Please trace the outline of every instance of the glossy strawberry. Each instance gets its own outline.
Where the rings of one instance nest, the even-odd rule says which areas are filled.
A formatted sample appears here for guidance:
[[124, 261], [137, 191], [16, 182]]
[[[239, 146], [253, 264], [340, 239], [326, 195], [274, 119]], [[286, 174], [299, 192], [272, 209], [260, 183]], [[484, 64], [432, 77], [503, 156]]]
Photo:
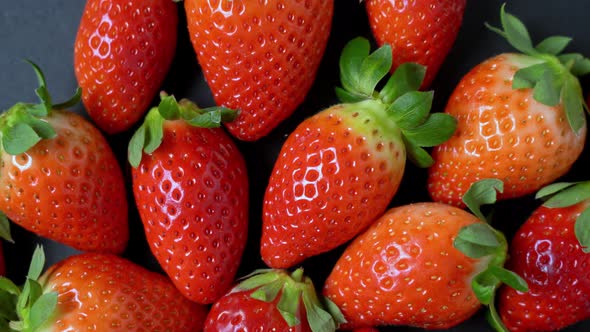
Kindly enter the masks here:
[[[7, 326], [10, 319], [10, 331], [116, 331], [198, 331], [202, 328], [207, 311], [206, 307], [192, 302], [180, 295], [169, 280], [161, 275], [147, 270], [125, 259], [109, 254], [89, 253], [70, 257], [52, 266], [40, 277], [44, 261], [42, 249], [37, 248], [24, 286], [22, 290], [7, 279], [3, 279], [1, 292], [5, 300], [11, 296], [23, 303], [24, 307], [17, 306], [15, 311], [3, 312], [0, 316], [0, 327]], [[10, 306], [3, 306], [1, 310], [10, 309]]]
[[184, 1], [191, 41], [208, 84], [218, 105], [240, 110], [237, 120], [227, 124], [229, 131], [236, 137], [242, 140], [253, 141], [265, 136], [282, 121], [292, 114], [303, 101], [313, 82], [325, 49], [330, 31], [334, 4], [334, 0], [272, 0], [263, 2], [211, 0], [188, 0]]
[[98, 129], [81, 116], [61, 109], [72, 105], [76, 102], [76, 98], [64, 104], [52, 106], [43, 75], [34, 64], [41, 86], [36, 92], [41, 98], [41, 105], [18, 103], [0, 117], [0, 129], [2, 133], [2, 147], [0, 169], [0, 209], [3, 213], [0, 222], [8, 225], [8, 219], [37, 234], [68, 245], [80, 250], [122, 253], [126, 246], [128, 238], [128, 210], [124, 182], [119, 164], [107, 142]]
[[501, 280], [526, 290], [518, 277], [502, 268], [506, 256], [507, 244], [503, 235], [473, 215], [453, 206], [440, 203], [416, 203], [391, 209], [367, 230], [356, 238], [346, 249], [329, 276], [324, 286], [324, 294], [339, 307], [347, 321], [346, 328], [387, 325], [406, 325], [430, 329], [445, 329], [459, 324], [474, 314], [480, 307], [480, 302], [487, 304], [493, 303], [493, 293]]
[[428, 189], [433, 200], [461, 206], [461, 197], [470, 184], [480, 179], [494, 177], [504, 181], [506, 188], [501, 198], [518, 197], [532, 193], [566, 173], [583, 150], [587, 130], [583, 108], [584, 102], [577, 76], [590, 72], [589, 61], [578, 54], [559, 54], [570, 39], [563, 37], [550, 37], [534, 48], [526, 30], [520, 21], [502, 9], [502, 23], [504, 30], [498, 32], [506, 35], [510, 43], [524, 54], [508, 53], [499, 55], [485, 61], [466, 74], [451, 96], [444, 112], [457, 118], [458, 124], [456, 135], [433, 150], [434, 165], [429, 170]]
[[[510, 331], [557, 331], [575, 323], [590, 318], [590, 279], [587, 268], [590, 264], [590, 209], [590, 182], [576, 184], [556, 184], [543, 189], [539, 196], [552, 197], [540, 206], [520, 228], [514, 236], [510, 250], [509, 266], [526, 280], [529, 286], [529, 293], [524, 293], [506, 288], [500, 292], [499, 311], [503, 321]], [[566, 189], [556, 194], [556, 189]]]
[[384, 0], [366, 0], [366, 9], [373, 34], [379, 45], [388, 44], [392, 46], [394, 69], [405, 62], [415, 62], [427, 67], [426, 75], [422, 87], [428, 87], [433, 80], [455, 41], [461, 25], [466, 4], [466, 0], [412, 0], [406, 1]]
[[173, 97], [165, 96], [159, 106], [149, 112], [144, 123], [132, 139], [129, 150], [129, 158], [132, 165], [133, 190], [137, 206], [152, 253], [183, 295], [198, 303], [211, 303], [223, 295], [232, 285], [246, 243], [248, 230], [248, 181], [245, 163], [237, 147], [226, 133], [219, 128], [220, 122], [232, 119], [235, 114], [226, 109], [198, 110], [195, 105], [185, 100], [177, 104]]
[[370, 55], [368, 40], [357, 38], [347, 45], [340, 60], [343, 89], [336, 90], [344, 103], [326, 109], [301, 123], [284, 143], [273, 170], [264, 198], [261, 252], [263, 260], [271, 267], [282, 268], [293, 266], [308, 257], [328, 251], [350, 240], [383, 213], [397, 190], [404, 172], [407, 154], [420, 166], [428, 166], [431, 161], [430, 156], [420, 147], [436, 145], [448, 138], [454, 130], [454, 118], [440, 114], [429, 115], [433, 92], [418, 92], [424, 73], [424, 68], [414, 64], [407, 64], [400, 67], [380, 92], [374, 92], [377, 83], [388, 74], [391, 64], [391, 49], [386, 45]]
[[178, 14], [176, 4], [171, 0], [145, 0], [139, 1], [117, 0], [87, 0], [76, 37], [74, 52], [75, 73], [79, 84], [83, 89], [82, 98], [88, 114], [101, 129], [111, 134], [127, 130], [142, 117], [159, 90], [172, 62], [176, 47]]
[[339, 324], [343, 322], [341, 314], [337, 308], [329, 303], [327, 309], [318, 298], [313, 284], [310, 278], [303, 276], [303, 270], [299, 269], [289, 275], [285, 270], [265, 270], [257, 271], [244, 280], [214, 304], [207, 317], [204, 332], [229, 331], [273, 331], [328, 332], [335, 331]]

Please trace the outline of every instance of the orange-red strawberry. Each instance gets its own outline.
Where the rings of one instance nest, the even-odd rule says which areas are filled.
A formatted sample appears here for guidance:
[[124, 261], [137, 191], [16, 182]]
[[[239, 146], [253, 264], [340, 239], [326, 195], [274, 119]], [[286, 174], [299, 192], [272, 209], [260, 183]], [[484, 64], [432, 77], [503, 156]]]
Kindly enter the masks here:
[[248, 229], [248, 181], [245, 163], [240, 152], [229, 136], [219, 127], [221, 122], [234, 118], [235, 114], [226, 109], [198, 110], [195, 105], [185, 100], [177, 103], [173, 97], [164, 96], [160, 105], [149, 112], [144, 123], [133, 137], [129, 147], [129, 160], [134, 167], [132, 171], [133, 189], [137, 206], [152, 253], [183, 295], [198, 303], [211, 303], [226, 293], [233, 283], [247, 239]]
[[367, 40], [359, 38], [349, 43], [344, 50], [340, 64], [343, 89], [336, 89], [344, 103], [331, 107], [302, 122], [284, 143], [270, 179], [264, 199], [261, 253], [266, 264], [274, 268], [291, 267], [308, 257], [328, 251], [350, 240], [383, 213], [397, 190], [404, 172], [407, 155], [421, 166], [429, 166], [431, 157], [420, 147], [440, 144], [452, 134], [455, 123], [453, 118], [442, 114], [429, 114], [433, 92], [418, 92], [424, 73], [424, 68], [414, 64], [401, 65], [380, 92], [373, 91], [378, 83], [389, 73], [391, 65], [391, 49], [387, 45], [369, 55], [370, 46]]
[[310, 278], [303, 276], [303, 270], [299, 269], [290, 274], [283, 270], [263, 270], [257, 271], [244, 280], [215, 303], [208, 314], [204, 330], [206, 332], [229, 331], [246, 331], [333, 332], [344, 321], [339, 310], [329, 303], [323, 304], [318, 298], [313, 284]]
[[75, 72], [79, 84], [83, 91], [82, 96], [84, 104], [89, 115], [101, 129], [110, 134], [121, 132], [128, 129], [142, 117], [159, 90], [162, 83], [172, 62], [176, 47], [178, 12], [173, 0], [146, 0], [138, 1], [116, 0], [87, 0], [75, 40], [74, 56]]
[[346, 328], [387, 325], [406, 325], [431, 329], [445, 329], [459, 324], [474, 314], [480, 307], [480, 302], [486, 304], [493, 303], [493, 293], [502, 280], [523, 290], [527, 287], [512, 273], [502, 268], [506, 256], [507, 244], [503, 235], [476, 217], [456, 207], [440, 203], [416, 203], [391, 209], [348, 246], [325, 282], [324, 294], [339, 307], [347, 321]]
[[38, 105], [18, 103], [0, 117], [0, 126], [2, 146], [0, 168], [0, 209], [3, 213], [0, 222], [7, 224], [9, 219], [32, 232], [84, 251], [97, 251], [115, 253], [122, 253], [126, 246], [128, 238], [128, 209], [124, 181], [119, 164], [107, 142], [98, 129], [80, 115], [62, 110], [76, 102], [78, 95], [65, 104], [52, 105], [43, 75], [37, 66], [33, 65], [39, 78], [41, 87], [36, 90], [42, 102]]
[[392, 46], [393, 54], [393, 68], [397, 68], [400, 64], [408, 62], [415, 62], [427, 67], [426, 75], [422, 87], [428, 87], [433, 80], [455, 41], [461, 25], [466, 4], [466, 0], [415, 0], [405, 1], [383, 0], [366, 0], [366, 8], [372, 31], [375, 38], [380, 45], [388, 44]]
[[[13, 284], [10, 280], [3, 278], [0, 291], [3, 299], [18, 298], [18, 303], [8, 312], [0, 312], [0, 327], [11, 327], [10, 331], [52, 331], [56, 332], [75, 331], [167, 331], [173, 332], [201, 331], [207, 312], [206, 307], [192, 302], [180, 295], [169, 280], [162, 275], [147, 270], [125, 259], [109, 254], [89, 253], [70, 257], [52, 266], [40, 277], [45, 259], [41, 248], [35, 251], [25, 284], [22, 289]], [[6, 301], [0, 310], [11, 309], [12, 304]]]
[[191, 41], [208, 84], [211, 89], [217, 104], [241, 111], [236, 121], [227, 124], [228, 131], [241, 140], [253, 141], [265, 136], [282, 121], [292, 114], [303, 101], [314, 80], [328, 40], [333, 13], [334, 0], [272, 0], [261, 2], [238, 0], [231, 1], [223, 0], [184, 0]]
[[[543, 189], [538, 196], [553, 196], [532, 214], [516, 233], [511, 243], [509, 266], [526, 280], [529, 286], [529, 292], [524, 293], [506, 287], [501, 290], [499, 298], [499, 311], [503, 321], [510, 331], [557, 331], [575, 323], [590, 318], [590, 277], [587, 270], [590, 265], [590, 193], [590, 183], [585, 182], [578, 184], [556, 184]], [[565, 189], [556, 194], [555, 189]]]
[[550, 37], [534, 48], [524, 25], [515, 17], [505, 12], [503, 7], [501, 17], [504, 31], [500, 31], [514, 47], [525, 54], [505, 53], [487, 60], [470, 71], [461, 81], [448, 102], [445, 112], [457, 118], [458, 124], [455, 136], [434, 149], [433, 156], [435, 162], [429, 171], [428, 189], [433, 200], [461, 206], [461, 197], [473, 182], [483, 178], [498, 178], [505, 182], [505, 191], [499, 198], [512, 198], [532, 193], [566, 173], [583, 150], [587, 130], [584, 113], [584, 102], [577, 76], [590, 72], [590, 61], [577, 54], [559, 54], [571, 39], [563, 37]]

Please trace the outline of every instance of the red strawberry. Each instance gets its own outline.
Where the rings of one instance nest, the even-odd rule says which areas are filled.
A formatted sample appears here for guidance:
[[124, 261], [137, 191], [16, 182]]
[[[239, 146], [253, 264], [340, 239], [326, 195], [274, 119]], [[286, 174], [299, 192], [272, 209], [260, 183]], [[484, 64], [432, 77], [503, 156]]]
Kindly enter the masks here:
[[507, 245], [504, 236], [476, 217], [458, 208], [440, 203], [417, 203], [391, 209], [348, 246], [325, 282], [324, 294], [340, 308], [346, 320], [348, 328], [384, 325], [406, 325], [431, 329], [445, 329], [459, 324], [474, 314], [480, 308], [480, 301], [485, 304], [493, 303], [493, 292], [502, 280], [523, 289], [527, 289], [516, 276], [501, 267], [506, 257]]
[[451, 117], [441, 114], [429, 115], [433, 93], [414, 91], [420, 86], [425, 68], [414, 64], [400, 66], [381, 92], [374, 92], [375, 85], [389, 72], [391, 64], [391, 49], [386, 45], [369, 56], [369, 42], [358, 37], [347, 45], [340, 60], [343, 89], [336, 90], [344, 103], [324, 110], [300, 124], [283, 145], [268, 185], [264, 199], [263, 228], [261, 250], [263, 260], [271, 267], [282, 268], [293, 266], [308, 257], [328, 251], [350, 240], [384, 212], [399, 186], [404, 171], [407, 154], [421, 166], [428, 166], [431, 161], [430, 156], [420, 147], [437, 145], [452, 135], [455, 123]]
[[114, 154], [100, 131], [80, 115], [61, 110], [76, 103], [80, 95], [63, 104], [52, 106], [43, 75], [37, 66], [33, 65], [39, 78], [41, 87], [36, 90], [41, 99], [41, 105], [18, 103], [0, 117], [0, 126], [2, 146], [0, 169], [0, 210], [5, 214], [0, 221], [7, 224], [6, 217], [23, 227], [37, 234], [71, 246], [79, 250], [121, 253], [125, 248], [128, 238], [127, 201], [122, 173]]
[[231, 133], [241, 140], [254, 141], [266, 135], [293, 112], [303, 101], [314, 80], [328, 40], [333, 13], [334, 0], [273, 0], [261, 2], [238, 0], [233, 1], [217, 0], [210, 1], [188, 0], [184, 2], [191, 40], [205, 77], [218, 105], [241, 110], [237, 120], [226, 125]]
[[400, 64], [408, 62], [415, 62], [428, 67], [422, 87], [428, 87], [434, 78], [454, 43], [461, 25], [466, 4], [466, 0], [417, 0], [403, 1], [381, 0], [366, 0], [366, 8], [373, 34], [380, 45], [388, 44], [392, 46], [393, 54], [393, 68], [397, 68]]
[[503, 321], [511, 331], [557, 331], [577, 322], [590, 318], [590, 279], [587, 268], [590, 264], [590, 208], [590, 182], [575, 184], [558, 184], [550, 186], [540, 192], [540, 196], [553, 195], [556, 189], [566, 189], [555, 195], [535, 211], [516, 233], [511, 245], [509, 265], [528, 282], [529, 292], [525, 293], [503, 288], [500, 294], [499, 310]]
[[4, 313], [0, 317], [0, 327], [7, 326], [10, 319], [11, 331], [114, 331], [176, 331], [180, 332], [201, 330], [206, 316], [206, 307], [193, 303], [181, 296], [168, 279], [161, 275], [147, 270], [125, 259], [109, 254], [89, 253], [70, 257], [52, 266], [39, 278], [43, 267], [44, 257], [42, 249], [37, 248], [24, 286], [22, 290], [7, 279], [3, 279], [0, 291], [5, 299], [9, 296], [20, 298], [15, 312]]
[[[245, 163], [239, 151], [228, 135], [221, 128], [205, 128], [219, 126], [221, 121], [231, 119], [235, 114], [226, 109], [198, 110], [195, 105], [185, 100], [177, 104], [173, 97], [164, 96], [160, 106], [151, 110], [130, 143], [129, 158], [132, 165], [133, 189], [136, 202], [151, 250], [163, 268], [183, 295], [198, 303], [211, 303], [223, 295], [232, 285], [247, 239], [248, 213], [248, 181]], [[146, 153], [142, 157], [142, 148]]]
[[587, 59], [578, 54], [559, 54], [571, 39], [563, 37], [550, 37], [534, 48], [525, 28], [517, 18], [505, 12], [502, 6], [502, 24], [505, 31], [501, 31], [513, 46], [525, 54], [501, 54], [486, 61], [476, 67], [463, 78], [449, 100], [445, 112], [457, 118], [458, 126], [455, 135], [445, 143], [435, 148], [433, 154], [435, 162], [429, 171], [428, 190], [434, 200], [461, 206], [461, 197], [470, 184], [480, 179], [493, 177], [504, 181], [506, 190], [499, 198], [511, 198], [529, 194], [565, 174], [582, 152], [586, 135], [583, 98], [578, 80], [575, 76], [590, 72]]
[[83, 90], [82, 98], [87, 111], [99, 127], [110, 134], [121, 132], [128, 129], [141, 118], [156, 95], [172, 62], [176, 47], [178, 14], [177, 7], [172, 0], [146, 0], [138, 1], [116, 0], [87, 0], [76, 37], [74, 53], [75, 72], [79, 83]]
[[204, 332], [229, 331], [269, 331], [330, 332], [334, 331], [340, 323], [344, 322], [339, 310], [329, 303], [326, 308], [321, 303], [316, 294], [314, 286], [310, 278], [303, 276], [302, 270], [298, 269], [290, 275], [284, 270], [263, 270], [257, 271], [239, 284], [214, 304], [207, 317]]

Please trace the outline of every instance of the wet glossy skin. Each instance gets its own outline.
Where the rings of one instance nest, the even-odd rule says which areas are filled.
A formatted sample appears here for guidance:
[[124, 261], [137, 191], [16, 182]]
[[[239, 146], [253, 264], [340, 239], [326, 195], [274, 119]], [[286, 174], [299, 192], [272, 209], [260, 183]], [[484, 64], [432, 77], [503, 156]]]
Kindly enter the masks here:
[[294, 111], [304, 99], [314, 80], [328, 40], [333, 13], [334, 0], [282, 0], [254, 1], [190, 0], [184, 2], [191, 40], [206, 79], [218, 105], [241, 110], [237, 120], [226, 125], [231, 133], [240, 139], [251, 141], [259, 139], [267, 134]]
[[574, 232], [574, 222], [583, 209], [590, 205], [589, 201], [572, 207], [551, 209], [544, 207], [539, 207], [515, 235], [510, 251], [510, 259], [508, 266], [527, 281], [529, 288], [529, 293], [522, 293], [506, 287], [502, 289], [500, 294], [499, 311], [505, 324], [513, 331], [558, 330], [582, 320], [590, 318], [590, 278], [588, 271], [590, 264], [590, 255], [583, 253]]

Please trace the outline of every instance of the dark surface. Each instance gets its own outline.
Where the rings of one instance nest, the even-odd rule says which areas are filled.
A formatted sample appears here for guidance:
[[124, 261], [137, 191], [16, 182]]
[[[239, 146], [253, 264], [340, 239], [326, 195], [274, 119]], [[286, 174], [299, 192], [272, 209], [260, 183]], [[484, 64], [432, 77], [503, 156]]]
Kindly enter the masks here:
[[[0, 109], [4, 110], [19, 101], [36, 101], [33, 89], [37, 86], [33, 71], [21, 59], [28, 58], [39, 64], [44, 70], [53, 99], [57, 101], [66, 100], [75, 89], [76, 83], [73, 68], [73, 46], [77, 28], [85, 1], [57, 0], [50, 1], [20, 0], [16, 1], [3, 1], [0, 12]], [[255, 143], [238, 143], [248, 163], [251, 185], [251, 218], [250, 237], [239, 274], [242, 275], [263, 266], [258, 250], [260, 236], [262, 199], [272, 167], [285, 138], [303, 119], [336, 102], [333, 87], [338, 84], [338, 55], [347, 41], [359, 35], [371, 38], [364, 7], [355, 0], [335, 0], [336, 11], [330, 41], [315, 83], [306, 100], [294, 114], [267, 137]], [[442, 111], [448, 97], [462, 76], [471, 68], [487, 58], [511, 50], [505, 41], [484, 27], [484, 21], [497, 25], [501, 0], [470, 0], [468, 4], [463, 25], [455, 45], [432, 87], [435, 91], [434, 111]], [[520, 17], [529, 27], [533, 40], [537, 42], [550, 35], [566, 35], [575, 38], [568, 49], [590, 55], [590, 35], [587, 30], [589, 17], [586, 0], [548, 1], [510, 0], [507, 10]], [[187, 35], [185, 22], [181, 19], [179, 30], [180, 36], [175, 62], [162, 88], [180, 98], [187, 97], [203, 107], [214, 105], [209, 89], [204, 81]], [[16, 244], [4, 243], [8, 275], [18, 282], [23, 280], [34, 246], [38, 243], [44, 244], [50, 265], [74, 253], [70, 248], [32, 235], [17, 226], [12, 226]], [[496, 226], [511, 235], [539, 203], [528, 197], [499, 204], [496, 213]], [[413, 202], [429, 200], [426, 190], [426, 172], [409, 165], [399, 191], [392, 202], [392, 206]], [[141, 222], [132, 206], [130, 210], [131, 239], [124, 256], [153, 270], [160, 270], [144, 240]], [[319, 287], [344, 248], [340, 248], [330, 253], [309, 259], [303, 266]], [[127, 176], [129, 172], [125, 157], [127, 143], [132, 132], [128, 132], [108, 138], [119, 159]], [[481, 313], [450, 331], [491, 331]], [[590, 164], [587, 153], [574, 166], [564, 180], [589, 180], [583, 174]], [[589, 321], [569, 328], [566, 331], [590, 331]], [[418, 331], [418, 329], [400, 327], [389, 329], [397, 331]], [[81, 104], [72, 109], [80, 114], [85, 112]], [[584, 78], [583, 87], [588, 91], [590, 81]], [[179, 7], [181, 18], [185, 15], [183, 9]], [[129, 200], [133, 201], [128, 183]]]

